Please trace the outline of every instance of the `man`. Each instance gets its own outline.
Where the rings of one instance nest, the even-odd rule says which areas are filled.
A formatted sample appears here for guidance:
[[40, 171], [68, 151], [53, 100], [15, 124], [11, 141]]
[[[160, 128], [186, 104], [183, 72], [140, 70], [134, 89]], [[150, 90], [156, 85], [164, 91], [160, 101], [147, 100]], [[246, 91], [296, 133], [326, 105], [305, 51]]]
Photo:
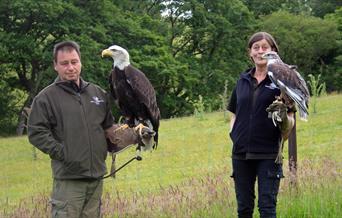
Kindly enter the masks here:
[[99, 87], [83, 80], [80, 76], [82, 66], [79, 45], [71, 40], [55, 44], [53, 55], [54, 68], [57, 72], [58, 76], [55, 81], [40, 92], [34, 99], [28, 123], [28, 133], [29, 141], [39, 149], [50, 156], [53, 176], [53, 189], [51, 198], [52, 210], [52, 217], [100, 217], [100, 204], [103, 187], [102, 177], [106, 174], [106, 166], [105, 162], [107, 151], [106, 135], [113, 133], [113, 121], [107, 93]]

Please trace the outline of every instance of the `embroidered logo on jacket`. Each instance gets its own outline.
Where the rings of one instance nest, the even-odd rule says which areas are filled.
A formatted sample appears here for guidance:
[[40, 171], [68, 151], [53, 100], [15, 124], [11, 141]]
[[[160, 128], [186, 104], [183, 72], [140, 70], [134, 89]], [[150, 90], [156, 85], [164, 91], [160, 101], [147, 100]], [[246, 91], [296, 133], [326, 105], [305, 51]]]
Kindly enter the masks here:
[[99, 104], [104, 102], [105, 101], [96, 96], [93, 96], [92, 99], [94, 99], [89, 102], [94, 103], [97, 105], [101, 105]]
[[268, 85], [265, 85], [265, 87], [271, 89], [271, 90], [275, 89], [279, 89], [273, 82]]

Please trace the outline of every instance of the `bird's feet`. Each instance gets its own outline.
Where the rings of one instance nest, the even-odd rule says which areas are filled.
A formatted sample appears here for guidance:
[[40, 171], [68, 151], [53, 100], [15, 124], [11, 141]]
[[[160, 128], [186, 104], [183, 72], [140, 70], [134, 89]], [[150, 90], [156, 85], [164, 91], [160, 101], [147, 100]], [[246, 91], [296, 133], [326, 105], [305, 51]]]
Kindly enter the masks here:
[[153, 137], [155, 136], [156, 132], [148, 127], [143, 125], [144, 124], [140, 124], [135, 127], [134, 128], [135, 132], [138, 134], [140, 139], [142, 143], [141, 146], [142, 144], [141, 148], [143, 151], [152, 150], [153, 147], [155, 143]]
[[141, 124], [139, 124], [135, 127], [134, 128], [134, 129], [141, 137], [142, 133], [143, 128], [145, 128], [145, 126], [144, 125], [140, 123]]
[[271, 116], [274, 126], [278, 126], [277, 125], [278, 122], [282, 122], [282, 120], [279, 114], [279, 111], [274, 111], [269, 113], [271, 113]]
[[123, 125], [114, 130], [114, 132], [116, 132], [124, 130], [130, 127], [126, 124]]
[[277, 126], [278, 123], [282, 122], [282, 118], [281, 114], [284, 109], [285, 106], [280, 96], [276, 96], [276, 98], [266, 109], [266, 110], [268, 113], [268, 117], [271, 118], [274, 125], [275, 126]]

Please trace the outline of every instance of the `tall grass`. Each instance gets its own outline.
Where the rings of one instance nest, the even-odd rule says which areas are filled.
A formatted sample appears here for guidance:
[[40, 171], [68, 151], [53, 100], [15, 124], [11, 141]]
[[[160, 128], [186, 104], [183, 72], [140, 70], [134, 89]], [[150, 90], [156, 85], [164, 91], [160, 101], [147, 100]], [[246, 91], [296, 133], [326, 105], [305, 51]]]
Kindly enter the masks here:
[[[222, 112], [218, 113], [203, 114], [207, 119], [199, 119], [193, 117], [165, 120], [161, 122], [160, 135], [160, 145], [157, 151], [150, 153], [145, 153], [141, 162], [133, 162], [118, 173], [115, 180], [109, 179], [105, 181], [102, 210], [104, 217], [236, 217], [236, 206], [233, 182], [230, 177], [231, 171], [231, 162], [230, 157], [231, 143], [228, 139], [228, 124]], [[286, 178], [282, 180], [279, 196], [278, 209], [279, 217], [338, 217], [342, 212], [341, 162], [342, 132], [342, 100], [341, 95], [332, 95], [325, 97], [320, 97], [317, 101], [318, 112], [309, 117], [308, 123], [298, 121], [297, 126], [298, 148], [298, 155], [297, 188], [291, 187], [291, 178], [286, 164], [284, 165]], [[25, 137], [0, 138], [0, 164], [1, 169], [0, 180], [0, 217], [48, 217], [50, 208], [48, 203], [51, 186], [51, 175], [48, 156], [39, 152], [36, 160], [32, 159], [31, 147]], [[118, 156], [118, 166], [134, 155], [134, 148]]]
[[[114, 193], [106, 192], [103, 197], [102, 212], [104, 217], [186, 217], [236, 217], [236, 206], [232, 180], [228, 177], [229, 170], [226, 166], [221, 172], [217, 173], [204, 175], [199, 178], [191, 178], [177, 185], [170, 185], [166, 187], [159, 187], [158, 191], [144, 193], [134, 190], [130, 190], [129, 193], [123, 194], [118, 190]], [[298, 173], [298, 184], [297, 188], [291, 187], [289, 178], [285, 178], [282, 182], [279, 196], [278, 211], [279, 217], [301, 217], [305, 218], [326, 217], [338, 217], [342, 211], [341, 178], [341, 166], [335, 161], [328, 159], [324, 159], [317, 162], [308, 160], [302, 161]], [[38, 195], [38, 196], [20, 201], [19, 205], [9, 212], [3, 213], [4, 216], [21, 218], [30, 217], [47, 217], [50, 210], [47, 195]]]

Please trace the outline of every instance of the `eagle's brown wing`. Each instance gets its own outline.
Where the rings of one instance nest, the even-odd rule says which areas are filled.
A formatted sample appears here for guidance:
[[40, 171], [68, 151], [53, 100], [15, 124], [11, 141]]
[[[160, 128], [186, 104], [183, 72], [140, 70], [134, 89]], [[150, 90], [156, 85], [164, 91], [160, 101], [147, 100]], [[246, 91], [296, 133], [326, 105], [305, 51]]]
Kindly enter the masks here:
[[125, 69], [126, 78], [128, 83], [129, 83], [133, 90], [135, 95], [139, 100], [139, 102], [145, 106], [150, 116], [143, 119], [148, 119], [152, 122], [153, 129], [156, 133], [155, 139], [156, 143], [158, 139], [158, 134], [160, 115], [160, 111], [157, 104], [156, 95], [155, 91], [151, 83], [145, 75], [144, 73], [130, 65], [128, 65]]
[[113, 80], [113, 73], [115, 73], [114, 70], [114, 68], [110, 73], [108, 77], [108, 81], [110, 88], [111, 95], [117, 104], [117, 96], [116, 96], [114, 84], [112, 78]]

